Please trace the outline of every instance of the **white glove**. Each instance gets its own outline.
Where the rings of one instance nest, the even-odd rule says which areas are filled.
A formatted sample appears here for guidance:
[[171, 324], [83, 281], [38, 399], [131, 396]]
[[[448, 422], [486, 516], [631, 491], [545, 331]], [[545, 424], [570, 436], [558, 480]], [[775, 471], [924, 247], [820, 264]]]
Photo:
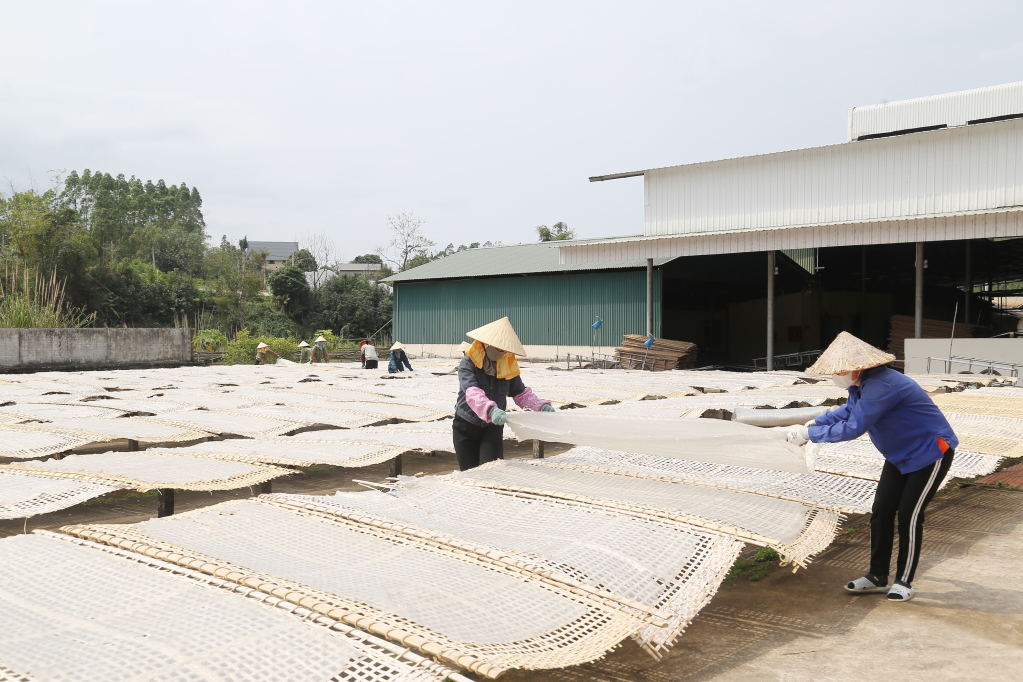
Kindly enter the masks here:
[[815, 419], [811, 419], [803, 425], [808, 428], [808, 427], [815, 426], [817, 425]]
[[795, 445], [800, 446], [808, 442], [809, 440], [808, 428], [805, 426], [793, 427], [787, 434], [787, 441]]

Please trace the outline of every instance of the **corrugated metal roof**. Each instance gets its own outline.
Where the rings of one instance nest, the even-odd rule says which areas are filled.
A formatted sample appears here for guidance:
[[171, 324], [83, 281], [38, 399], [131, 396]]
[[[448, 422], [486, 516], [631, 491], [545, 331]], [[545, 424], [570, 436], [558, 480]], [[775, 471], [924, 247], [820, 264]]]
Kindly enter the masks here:
[[872, 105], [850, 108], [848, 120], [848, 139], [852, 140], [871, 135], [883, 135], [901, 131], [943, 125], [951, 127], [987, 122], [998, 118], [1018, 115], [1023, 116], [1023, 81], [1001, 85]]
[[256, 253], [265, 250], [269, 252], [268, 260], [279, 261], [286, 260], [294, 252], [300, 249], [297, 242], [248, 241], [249, 253]]
[[[488, 277], [593, 270], [623, 269], [645, 267], [646, 260], [618, 261], [604, 263], [560, 264], [559, 248], [563, 247], [605, 241], [599, 239], [531, 243], [471, 249], [459, 252], [392, 276], [382, 281], [390, 282]], [[654, 266], [660, 266], [671, 258], [654, 259]]]

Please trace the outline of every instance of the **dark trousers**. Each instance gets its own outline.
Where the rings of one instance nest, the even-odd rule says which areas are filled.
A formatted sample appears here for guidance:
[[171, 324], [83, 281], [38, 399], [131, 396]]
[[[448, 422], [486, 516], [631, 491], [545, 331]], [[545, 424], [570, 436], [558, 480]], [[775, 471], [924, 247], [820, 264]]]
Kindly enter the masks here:
[[365, 361], [364, 368], [367, 369], [377, 369], [378, 365], [378, 360], [374, 360], [370, 359]]
[[503, 459], [503, 426], [497, 426], [489, 423], [479, 426], [472, 424], [456, 415], [453, 422], [453, 442], [460, 471], [464, 471], [495, 460]]
[[918, 563], [923, 533], [924, 511], [947, 474], [954, 458], [954, 450], [948, 450], [942, 459], [915, 472], [904, 474], [889, 462], [885, 462], [873, 502], [870, 524], [871, 534], [871, 559], [870, 572], [877, 577], [888, 577], [894, 540], [894, 528], [896, 515], [898, 519], [899, 547], [895, 579], [908, 584], [912, 582]]

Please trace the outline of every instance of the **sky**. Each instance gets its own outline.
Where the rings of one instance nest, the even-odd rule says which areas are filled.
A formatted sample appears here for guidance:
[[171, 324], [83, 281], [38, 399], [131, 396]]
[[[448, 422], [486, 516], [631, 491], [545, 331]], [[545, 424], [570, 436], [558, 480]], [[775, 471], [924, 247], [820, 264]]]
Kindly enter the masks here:
[[1023, 80], [1023, 2], [734, 2], [285, 2], [71, 2], [1, 0], [0, 163], [1, 190], [48, 187], [53, 172], [89, 169], [198, 187], [213, 244], [221, 239], [302, 240], [324, 233], [348, 259], [388, 243], [387, 217], [408, 210], [425, 221], [424, 230], [440, 247], [486, 241], [535, 242], [537, 225], [565, 221], [581, 238], [637, 234], [643, 227], [642, 177], [590, 184], [588, 176], [845, 142], [848, 108]]

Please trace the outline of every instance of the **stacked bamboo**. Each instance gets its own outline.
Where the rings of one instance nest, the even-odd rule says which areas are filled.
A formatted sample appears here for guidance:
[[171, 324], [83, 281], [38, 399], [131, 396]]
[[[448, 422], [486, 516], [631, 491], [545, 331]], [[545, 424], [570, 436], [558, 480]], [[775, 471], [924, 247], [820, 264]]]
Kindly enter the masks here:
[[[904, 339], [909, 338], [915, 338], [915, 318], [911, 316], [899, 315], [893, 315], [890, 328], [888, 352], [894, 354], [899, 362], [903, 362], [905, 358]], [[923, 319], [922, 338], [950, 338], [953, 326], [951, 322], [928, 319]], [[977, 325], [966, 323], [955, 323], [955, 338], [971, 338]]]
[[649, 350], [644, 344], [648, 337], [640, 335], [625, 335], [623, 341], [623, 347], [616, 348], [616, 358], [624, 369], [650, 369], [657, 371], [676, 369], [686, 369], [695, 367], [697, 356], [697, 345], [692, 343], [667, 339], [655, 338]]

